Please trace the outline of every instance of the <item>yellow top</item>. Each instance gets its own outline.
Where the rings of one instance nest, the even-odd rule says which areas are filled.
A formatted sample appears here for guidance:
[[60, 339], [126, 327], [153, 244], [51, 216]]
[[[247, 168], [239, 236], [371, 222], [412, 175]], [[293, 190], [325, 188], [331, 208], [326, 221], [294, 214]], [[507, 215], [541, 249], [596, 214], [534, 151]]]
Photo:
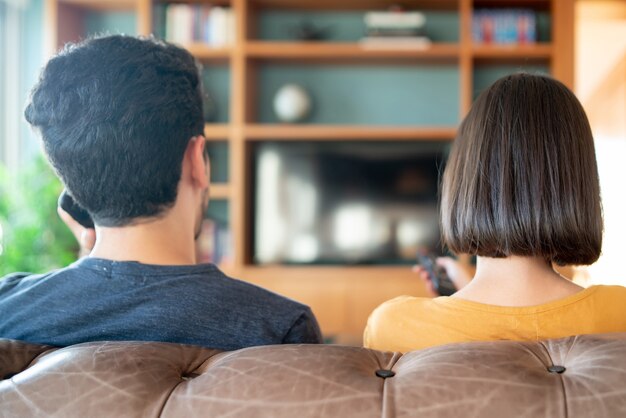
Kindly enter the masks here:
[[626, 332], [626, 287], [598, 285], [590, 287], [571, 296], [541, 305], [525, 307], [507, 307], [484, 304], [451, 297], [425, 298], [402, 296], [383, 303], [370, 315], [364, 334], [364, 346], [376, 350], [405, 352], [449, 343], [500, 340], [533, 341], [583, 334]]

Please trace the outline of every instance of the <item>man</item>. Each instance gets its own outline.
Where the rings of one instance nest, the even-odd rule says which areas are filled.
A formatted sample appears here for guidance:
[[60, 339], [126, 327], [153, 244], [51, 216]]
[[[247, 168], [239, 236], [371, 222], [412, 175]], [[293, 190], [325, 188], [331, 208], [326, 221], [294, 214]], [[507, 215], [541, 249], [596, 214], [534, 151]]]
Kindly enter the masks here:
[[246, 283], [229, 278], [213, 265], [195, 265], [195, 242], [208, 203], [209, 187], [208, 163], [204, 151], [202, 97], [199, 75], [194, 58], [183, 49], [159, 41], [122, 36], [111, 36], [88, 40], [82, 44], [71, 46], [49, 61], [32, 93], [25, 114], [27, 120], [41, 135], [46, 155], [74, 199], [89, 212], [95, 223], [97, 239], [90, 255], [61, 270], [41, 275], [13, 275], [0, 280], [0, 337], [61, 346], [96, 340], [137, 340], [178, 342], [228, 350], [257, 345], [288, 343], [320, 343], [321, 337], [316, 320], [308, 307]]

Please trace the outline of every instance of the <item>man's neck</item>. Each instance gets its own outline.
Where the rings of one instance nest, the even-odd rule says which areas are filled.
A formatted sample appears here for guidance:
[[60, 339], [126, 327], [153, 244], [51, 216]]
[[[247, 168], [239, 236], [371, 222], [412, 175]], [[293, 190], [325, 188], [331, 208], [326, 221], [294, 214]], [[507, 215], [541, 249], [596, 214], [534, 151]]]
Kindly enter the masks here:
[[188, 265], [196, 263], [195, 246], [193, 232], [193, 226], [181, 225], [181, 221], [173, 216], [167, 216], [162, 218], [136, 223], [130, 226], [120, 227], [96, 227], [96, 233], [97, 237], [95, 246], [89, 256], [117, 261], [136, 261], [144, 264], [167, 265]]

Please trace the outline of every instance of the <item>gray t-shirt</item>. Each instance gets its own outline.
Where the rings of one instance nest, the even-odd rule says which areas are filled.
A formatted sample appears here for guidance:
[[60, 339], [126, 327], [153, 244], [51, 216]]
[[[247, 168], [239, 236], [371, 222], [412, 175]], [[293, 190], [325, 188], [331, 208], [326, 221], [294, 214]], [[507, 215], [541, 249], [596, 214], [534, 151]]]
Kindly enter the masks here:
[[321, 343], [320, 329], [310, 309], [306, 306], [253, 285], [227, 277], [215, 265], [159, 266], [92, 258], [85, 258], [63, 269], [41, 275], [12, 274], [0, 280], [0, 337], [59, 346], [66, 346], [87, 341], [122, 340], [163, 341], [198, 345], [225, 350], [233, 350], [250, 346], [290, 343]]

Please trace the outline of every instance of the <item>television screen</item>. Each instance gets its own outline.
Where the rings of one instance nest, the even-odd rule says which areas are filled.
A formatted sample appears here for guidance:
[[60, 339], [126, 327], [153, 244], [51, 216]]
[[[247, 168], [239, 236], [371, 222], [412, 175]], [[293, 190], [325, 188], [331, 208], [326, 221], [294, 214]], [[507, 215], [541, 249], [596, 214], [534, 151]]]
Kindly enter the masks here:
[[390, 142], [386, 141], [364, 142], [263, 142], [254, 146], [254, 208], [252, 252], [255, 264], [401, 264], [414, 262], [416, 251], [426, 249], [437, 254], [441, 253], [438, 213], [438, 185], [450, 145], [446, 142]]

